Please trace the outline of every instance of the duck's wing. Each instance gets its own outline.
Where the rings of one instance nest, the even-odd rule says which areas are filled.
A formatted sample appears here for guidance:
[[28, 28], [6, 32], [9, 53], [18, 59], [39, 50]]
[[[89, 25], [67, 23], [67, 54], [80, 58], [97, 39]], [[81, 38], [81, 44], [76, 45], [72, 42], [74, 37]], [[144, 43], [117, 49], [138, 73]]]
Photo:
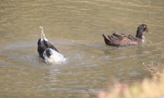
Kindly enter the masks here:
[[136, 38], [128, 34], [120, 33], [115, 33], [117, 32], [114, 33], [112, 34], [121, 40], [129, 38], [130, 39], [134, 39]]
[[46, 47], [46, 48], [50, 48], [58, 52], [60, 52], [56, 49], [58, 48], [55, 48], [53, 44], [47, 40], [43, 40], [44, 44]]
[[115, 32], [114, 34], [113, 32], [113, 37], [114, 35], [116, 39], [117, 37], [117, 39], [122, 40], [126, 37], [125, 34], [121, 33], [119, 33]]
[[136, 41], [139, 39], [129, 34], [119, 33], [114, 33], [112, 34], [121, 40]]
[[128, 39], [130, 39], [132, 41], [137, 41], [139, 39], [131, 35], [128, 35]]
[[37, 50], [40, 57], [45, 58], [43, 57], [43, 53], [46, 49], [46, 46], [44, 44], [43, 39], [39, 39], [37, 44], [38, 44]]

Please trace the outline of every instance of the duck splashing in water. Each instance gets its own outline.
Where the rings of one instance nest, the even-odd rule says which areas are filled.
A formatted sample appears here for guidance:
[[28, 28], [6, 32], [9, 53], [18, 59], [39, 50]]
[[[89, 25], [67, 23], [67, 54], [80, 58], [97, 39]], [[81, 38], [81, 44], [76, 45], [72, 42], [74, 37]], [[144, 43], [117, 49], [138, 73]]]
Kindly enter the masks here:
[[64, 56], [58, 52], [60, 51], [57, 50], [57, 48], [55, 48], [53, 44], [47, 39], [44, 33], [43, 28], [44, 27], [40, 26], [41, 30], [41, 37], [38, 41], [37, 46], [38, 44], [37, 50], [40, 57], [47, 63], [53, 63], [62, 62], [66, 61], [66, 57], [65, 59]]

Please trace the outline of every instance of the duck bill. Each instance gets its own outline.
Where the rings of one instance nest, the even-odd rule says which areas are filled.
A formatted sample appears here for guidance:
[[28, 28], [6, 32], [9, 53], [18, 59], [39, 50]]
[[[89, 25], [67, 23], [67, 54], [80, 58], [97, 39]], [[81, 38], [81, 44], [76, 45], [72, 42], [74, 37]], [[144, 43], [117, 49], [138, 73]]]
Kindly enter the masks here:
[[151, 33], [148, 29], [147, 27], [146, 31], [147, 33]]
[[151, 31], [147, 31], [147, 33], [151, 33]]

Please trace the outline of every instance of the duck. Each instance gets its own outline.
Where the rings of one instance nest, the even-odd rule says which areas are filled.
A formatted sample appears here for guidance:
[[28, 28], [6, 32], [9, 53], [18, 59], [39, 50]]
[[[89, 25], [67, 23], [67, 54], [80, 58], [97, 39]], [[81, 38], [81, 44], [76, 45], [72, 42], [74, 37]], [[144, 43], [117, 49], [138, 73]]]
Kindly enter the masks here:
[[150, 33], [150, 30], [149, 32], [148, 28], [146, 24], [143, 24], [139, 25], [138, 29], [137, 27], [136, 35], [135, 37], [129, 34], [120, 33], [114, 32], [113, 35], [108, 35], [102, 34], [103, 38], [104, 36], [104, 43], [105, 41], [106, 45], [115, 46], [123, 46], [132, 45], [136, 45], [145, 41], [144, 32]]
[[66, 60], [62, 54], [60, 54], [58, 50], [46, 37], [43, 30], [43, 27], [40, 26], [41, 30], [41, 38], [39, 38], [37, 43], [38, 47], [37, 46], [37, 51], [39, 55], [39, 57], [40, 57], [47, 63], [63, 62]]

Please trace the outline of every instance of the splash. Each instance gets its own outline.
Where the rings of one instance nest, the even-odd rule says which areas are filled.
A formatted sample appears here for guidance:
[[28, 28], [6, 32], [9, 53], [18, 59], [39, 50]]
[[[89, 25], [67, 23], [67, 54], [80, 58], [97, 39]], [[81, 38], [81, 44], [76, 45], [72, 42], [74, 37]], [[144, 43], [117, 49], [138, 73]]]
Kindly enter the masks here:
[[[47, 50], [45, 50], [43, 54], [44, 60], [46, 63], [55, 64], [53, 63], [57, 63], [61, 62], [59, 63], [64, 62], [66, 61], [66, 57], [65, 59], [64, 56], [58, 52], [52, 49], [49, 47], [47, 49], [50, 48], [50, 49], [52, 53], [53, 54], [49, 57], [47, 56], [46, 51]], [[47, 42], [52, 44], [52, 45], [54, 44], [50, 42], [46, 37], [42, 26], [39, 26], [41, 30], [41, 41], [45, 40]]]
[[51, 64], [58, 63], [58, 64], [66, 61], [66, 57], [65, 59], [64, 56], [58, 52], [52, 49], [50, 49], [52, 53], [52, 54], [49, 58], [46, 54], [46, 52], [43, 53], [43, 55], [45, 58], [45, 62], [49, 64]]
[[47, 38], [46, 37], [42, 26], [40, 26], [41, 32], [41, 39], [46, 39], [47, 41]]

